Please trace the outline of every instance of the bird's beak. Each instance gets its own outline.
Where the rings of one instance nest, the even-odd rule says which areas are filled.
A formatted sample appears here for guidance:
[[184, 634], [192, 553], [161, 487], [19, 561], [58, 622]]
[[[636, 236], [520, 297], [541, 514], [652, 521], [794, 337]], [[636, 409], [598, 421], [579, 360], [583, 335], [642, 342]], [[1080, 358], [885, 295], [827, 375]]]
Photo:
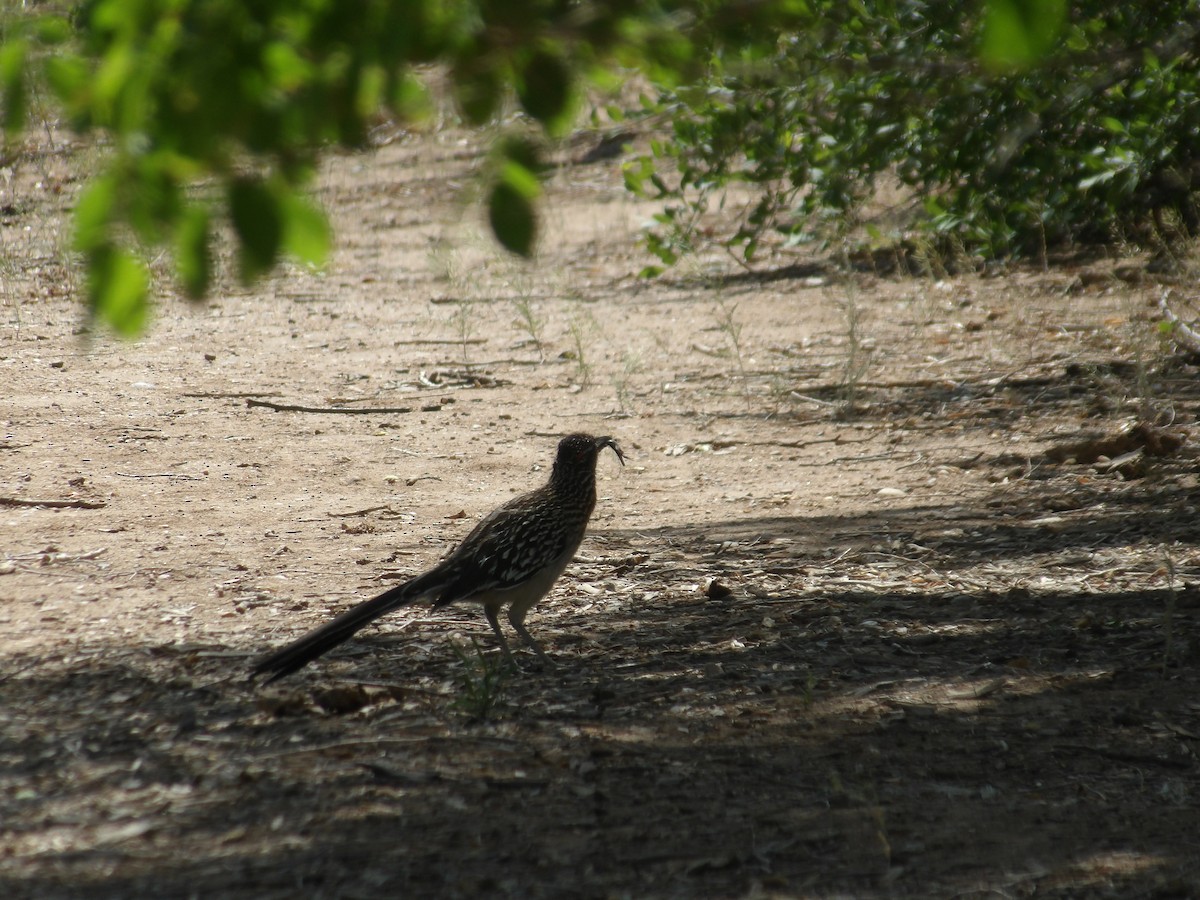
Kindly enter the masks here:
[[616, 441], [611, 436], [604, 436], [596, 439], [597, 452], [607, 447], [612, 449], [623, 466], [625, 465], [625, 455]]

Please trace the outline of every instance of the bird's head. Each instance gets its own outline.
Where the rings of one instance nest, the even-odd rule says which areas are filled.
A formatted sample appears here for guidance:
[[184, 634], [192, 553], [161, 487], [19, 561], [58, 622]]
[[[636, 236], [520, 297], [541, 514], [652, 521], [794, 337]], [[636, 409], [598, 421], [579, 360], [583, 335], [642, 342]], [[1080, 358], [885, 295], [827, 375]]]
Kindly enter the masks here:
[[610, 436], [594, 436], [583, 433], [575, 433], [565, 437], [559, 442], [555, 464], [555, 468], [564, 467], [575, 469], [582, 467], [594, 468], [599, 452], [605, 448], [611, 448], [623, 466], [625, 457], [618, 443]]

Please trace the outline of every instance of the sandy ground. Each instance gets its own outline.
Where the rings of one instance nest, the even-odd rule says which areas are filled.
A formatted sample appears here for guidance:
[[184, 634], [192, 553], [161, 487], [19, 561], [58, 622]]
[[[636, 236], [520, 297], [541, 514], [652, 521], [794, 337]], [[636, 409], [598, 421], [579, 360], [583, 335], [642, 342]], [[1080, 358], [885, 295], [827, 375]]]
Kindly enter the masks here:
[[[147, 336], [128, 345], [83, 328], [78, 275], [66, 263], [66, 218], [88, 156], [67, 144], [32, 149], [3, 190], [0, 421], [0, 887], [10, 897], [1200, 897], [1200, 737], [1195, 364], [1158, 340], [1155, 303], [1163, 288], [1137, 260], [1095, 259], [942, 280], [841, 271], [817, 258], [752, 274], [705, 256], [652, 283], [634, 277], [647, 260], [632, 240], [653, 210], [625, 196], [616, 164], [580, 164], [569, 149], [551, 183], [538, 263], [523, 266], [494, 250], [469, 199], [483, 151], [463, 133], [402, 137], [370, 155], [330, 159], [319, 192], [337, 228], [338, 252], [323, 274], [289, 268], [251, 290], [224, 283], [208, 303], [164, 302]], [[600, 459], [597, 514], [576, 562], [527, 623], [559, 667], [506, 675], [479, 609], [403, 609], [301, 674], [264, 689], [245, 680], [255, 657], [437, 560], [490, 508], [545, 479], [557, 436], [575, 429], [616, 436], [630, 460]]]

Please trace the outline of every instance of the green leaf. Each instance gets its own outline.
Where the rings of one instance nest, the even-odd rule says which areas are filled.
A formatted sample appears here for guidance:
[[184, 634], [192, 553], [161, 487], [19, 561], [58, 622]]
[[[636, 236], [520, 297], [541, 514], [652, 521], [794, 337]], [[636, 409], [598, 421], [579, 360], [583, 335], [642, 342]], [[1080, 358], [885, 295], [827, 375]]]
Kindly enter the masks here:
[[267, 272], [275, 265], [283, 243], [284, 216], [275, 193], [261, 180], [251, 177], [242, 177], [234, 180], [229, 187], [229, 204], [232, 223], [240, 241], [239, 274], [243, 282], [248, 284]]
[[[488, 203], [489, 222], [494, 233], [502, 245], [511, 252], [527, 258], [531, 256], [536, 234], [536, 216], [531, 196], [506, 176], [494, 185]], [[510, 168], [516, 167], [511, 163]]]
[[397, 78], [387, 99], [391, 109], [402, 122], [419, 122], [427, 119], [432, 115], [433, 104], [428, 91], [424, 84], [411, 74], [405, 73]]
[[323, 266], [328, 258], [332, 241], [331, 229], [323, 210], [299, 193], [290, 192], [282, 202], [283, 222], [283, 248], [304, 263], [315, 268]]
[[210, 215], [204, 207], [190, 206], [183, 213], [177, 223], [175, 238], [176, 268], [185, 293], [190, 300], [198, 300], [204, 297], [211, 283], [212, 265], [209, 242]]
[[499, 105], [502, 92], [502, 84], [494, 71], [476, 64], [472, 64], [456, 68], [452, 74], [454, 95], [458, 106], [468, 124], [477, 126], [485, 124], [490, 121]]
[[1051, 52], [1058, 42], [1066, 20], [1066, 0], [987, 0], [983, 24], [981, 54], [985, 63], [996, 69], [1026, 68], [1038, 62]]
[[545, 166], [541, 159], [537, 143], [519, 135], [508, 135], [495, 146], [494, 154], [504, 160], [502, 167], [510, 162], [518, 165], [524, 172], [514, 171], [514, 176], [522, 181], [524, 188], [530, 191], [531, 198], [540, 195], [540, 183], [535, 174], [544, 171]]
[[173, 232], [182, 207], [183, 195], [167, 157], [159, 152], [139, 156], [133, 159], [125, 176], [125, 204], [122, 209], [126, 220], [133, 228], [140, 241], [149, 246], [160, 243]]
[[119, 98], [130, 89], [139, 63], [139, 58], [134, 47], [122, 43], [118, 43], [111, 46], [101, 58], [92, 78], [90, 87], [94, 94], [93, 102], [98, 112], [104, 119], [121, 128], [128, 128], [131, 123], [121, 120], [118, 114]]
[[355, 104], [355, 113], [362, 118], [369, 118], [376, 115], [385, 101], [385, 92], [388, 82], [388, 76], [383, 67], [376, 65], [366, 65], [361, 68], [356, 89]]
[[46, 59], [44, 66], [46, 78], [52, 90], [59, 100], [71, 111], [77, 113], [82, 105], [88, 102], [88, 93], [90, 89], [91, 74], [87, 65], [80, 57], [64, 53], [60, 53]]
[[264, 71], [273, 87], [284, 92], [293, 92], [308, 82], [314, 76], [314, 66], [298, 53], [294, 47], [283, 41], [272, 41], [262, 50], [262, 59]]
[[6, 138], [10, 139], [18, 134], [23, 129], [28, 110], [28, 88], [26, 80], [25, 66], [27, 46], [25, 40], [10, 40], [0, 47], [0, 86], [3, 102], [3, 128]]
[[108, 242], [93, 249], [88, 255], [88, 298], [91, 314], [107, 324], [123, 337], [136, 337], [144, 331], [148, 315], [148, 276], [143, 263], [130, 253]]
[[541, 123], [550, 131], [558, 130], [568, 123], [571, 94], [572, 73], [564, 60], [556, 54], [543, 49], [534, 52], [521, 68], [518, 86], [518, 98], [521, 105], [529, 115]]
[[62, 16], [44, 15], [39, 18], [36, 23], [36, 33], [39, 41], [46, 45], [55, 45], [64, 43], [72, 37], [74, 31], [68, 19]]
[[1112, 180], [1118, 174], [1116, 170], [1112, 169], [1107, 169], [1082, 179], [1078, 183], [1080, 190], [1086, 190], [1098, 185]]
[[509, 159], [501, 168], [501, 179], [509, 184], [528, 200], [533, 201], [541, 195], [541, 184], [535, 172], [524, 163]]
[[75, 207], [75, 246], [80, 251], [89, 252], [109, 242], [109, 230], [113, 219], [117, 196], [117, 180], [115, 176], [108, 174], [94, 179], [83, 192]]
[[646, 182], [654, 178], [656, 174], [653, 160], [647, 156], [640, 156], [622, 165], [622, 172], [626, 189], [640, 197], [649, 197], [653, 195], [646, 189]]

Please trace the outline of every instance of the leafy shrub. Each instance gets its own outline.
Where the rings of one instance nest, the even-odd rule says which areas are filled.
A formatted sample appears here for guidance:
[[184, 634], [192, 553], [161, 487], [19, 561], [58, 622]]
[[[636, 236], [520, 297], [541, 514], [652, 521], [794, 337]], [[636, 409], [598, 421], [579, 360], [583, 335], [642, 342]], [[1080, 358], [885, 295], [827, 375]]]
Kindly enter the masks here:
[[[575, 118], [578, 78], [598, 69], [605, 58], [637, 63], [664, 77], [687, 69], [693, 53], [672, 6], [619, 0], [589, 4], [542, 0], [83, 0], [64, 13], [65, 2], [49, 3], [44, 14], [22, 6], [0, 13], [0, 114], [7, 143], [21, 135], [32, 93], [49, 96], [75, 131], [92, 135], [110, 150], [102, 170], [92, 174], [76, 211], [75, 243], [87, 266], [88, 301], [94, 314], [122, 333], [136, 334], [145, 327], [150, 279], [143, 259], [147, 251], [169, 250], [183, 293], [196, 299], [209, 289], [213, 273], [211, 254], [215, 222], [228, 221], [238, 242], [238, 273], [247, 282], [269, 271], [285, 253], [311, 264], [324, 260], [332, 238], [323, 212], [306, 196], [316, 162], [330, 147], [363, 148], [373, 126], [385, 116], [407, 123], [419, 119], [430, 103], [423, 78], [432, 68], [443, 74], [460, 116], [469, 125], [485, 125], [516, 107], [550, 135], [563, 131]], [[536, 240], [535, 202], [541, 190], [535, 144], [515, 138], [497, 142], [488, 189], [487, 213], [498, 238], [509, 250], [528, 256]], [[683, 19], [697, 21], [681, 0]]]
[[[1172, 225], [1192, 234], [1200, 223], [1195, 194], [1200, 185], [1200, 59], [1195, 49], [1200, 27], [1196, 4], [1187, 0], [1135, 4], [1106, 0], [1082, 0], [1040, 26], [1047, 52], [1021, 69], [994, 65], [984, 16], [997, 17], [1011, 5], [995, 0], [964, 19], [963, 5], [921, 0], [882, 2], [823, 0], [811, 4], [808, 24], [781, 37], [771, 53], [754, 54], [718, 44], [704, 82], [659, 93], [656, 107], [672, 120], [671, 138], [653, 143], [651, 153], [625, 166], [629, 189], [665, 201], [647, 245], [667, 265], [695, 247], [700, 224], [738, 257], [750, 264], [765, 242], [829, 241], [854, 226], [884, 176], [897, 179], [916, 203], [911, 223], [943, 241], [991, 256], [1038, 253], [1058, 244], [1159, 239]], [[713, 225], [710, 212], [748, 194], [730, 225]]]

